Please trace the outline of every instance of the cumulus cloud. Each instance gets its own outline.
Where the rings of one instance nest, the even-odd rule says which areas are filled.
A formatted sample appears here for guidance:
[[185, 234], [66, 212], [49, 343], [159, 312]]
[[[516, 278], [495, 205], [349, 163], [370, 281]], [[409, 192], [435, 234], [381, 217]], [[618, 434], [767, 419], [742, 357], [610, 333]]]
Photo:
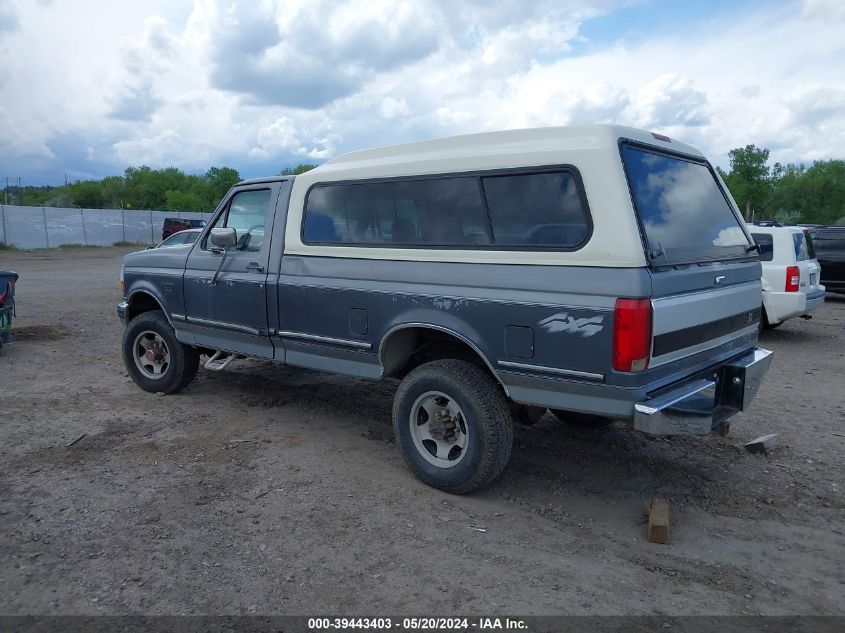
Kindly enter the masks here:
[[[692, 25], [681, 35], [664, 29], [630, 39], [617, 18], [601, 21], [629, 0], [450, 1], [446, 0], [356, 0], [342, 3], [325, 0], [191, 0], [182, 5], [165, 0], [105, 4], [91, 0], [59, 3], [0, 0], [0, 35], [5, 54], [0, 57], [0, 103], [4, 109], [0, 166], [12, 173], [27, 169], [28, 157], [39, 155], [38, 169], [48, 164], [60, 176], [70, 163], [92, 161], [85, 169], [120, 171], [129, 163], [188, 166], [227, 161], [250, 175], [276, 173], [283, 166], [307, 160], [317, 162], [349, 150], [443, 135], [507, 128], [613, 121], [660, 131], [698, 146], [726, 167], [728, 149], [752, 143], [771, 148], [773, 160], [784, 162], [840, 156], [845, 139], [845, 61], [841, 41], [843, 3], [831, 0], [807, 0], [802, 4], [765, 5], [743, 13], [722, 7], [707, 24]], [[597, 43], [584, 36], [604, 28], [613, 32]], [[80, 139], [80, 153], [68, 152], [69, 139]], [[635, 3], [626, 11], [647, 11]]]
[[274, 3], [257, 10], [253, 3], [231, 4], [205, 2], [195, 15], [191, 28], [204, 33], [210, 64], [210, 78], [214, 87], [239, 93], [259, 103], [314, 109], [354, 92], [380, 72], [411, 63], [436, 50], [441, 29], [439, 12], [427, 10], [425, 3], [373, 1], [341, 3], [314, 0], [307, 2]]
[[707, 124], [710, 120], [706, 113], [706, 96], [702, 91], [695, 89], [693, 80], [674, 74], [665, 74], [656, 78], [639, 90], [635, 99], [638, 125], [648, 128], [662, 128], [678, 126], [696, 127]]
[[164, 101], [157, 93], [150, 82], [142, 82], [134, 85], [130, 84], [117, 89], [112, 99], [112, 106], [109, 115], [115, 118], [130, 121], [149, 121], [152, 115]]
[[804, 0], [803, 12], [806, 17], [840, 20], [845, 22], [845, 5], [839, 0]]
[[288, 117], [280, 117], [268, 125], [264, 126], [257, 132], [257, 145], [250, 150], [250, 156], [260, 158], [268, 158], [282, 154], [286, 154], [298, 157], [322, 160], [329, 158], [336, 152], [337, 144], [342, 141], [342, 136], [332, 131], [332, 126], [328, 121], [323, 120], [309, 126], [297, 125]]
[[113, 86], [107, 100], [110, 105], [109, 116], [114, 118], [132, 122], [149, 121], [153, 115], [165, 101], [156, 87], [160, 74], [167, 69], [167, 63], [174, 55], [175, 43], [167, 21], [159, 15], [152, 15], [145, 19], [141, 38], [125, 46], [121, 52], [122, 67], [117, 71]]
[[380, 109], [381, 116], [386, 119], [390, 119], [407, 116], [410, 112], [409, 106], [404, 98], [396, 98], [388, 96], [381, 102]]
[[0, 3], [0, 38], [3, 34], [13, 32], [18, 29], [18, 14], [14, 7], [8, 0], [2, 0]]
[[181, 164], [187, 167], [201, 167], [212, 163], [214, 156], [214, 149], [206, 144], [200, 139], [185, 136], [176, 130], [166, 129], [153, 136], [147, 137], [136, 137], [119, 141], [112, 146], [116, 155], [124, 164], [131, 165], [147, 164], [156, 166], [167, 165], [175, 155], [181, 157]]
[[22, 118], [17, 114], [0, 104], [0, 155], [20, 157], [26, 157], [53, 158], [54, 156], [46, 141], [47, 135], [42, 124]]

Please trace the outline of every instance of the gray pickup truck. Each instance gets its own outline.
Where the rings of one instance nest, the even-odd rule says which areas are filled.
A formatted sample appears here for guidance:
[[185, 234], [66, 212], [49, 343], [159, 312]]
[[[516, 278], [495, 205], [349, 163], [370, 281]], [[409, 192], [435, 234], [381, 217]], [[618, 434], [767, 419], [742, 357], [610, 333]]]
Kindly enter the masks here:
[[661, 135], [619, 126], [586, 126], [484, 133], [367, 150], [344, 155], [300, 176], [248, 180], [231, 188], [194, 244], [127, 254], [121, 274], [124, 297], [117, 310], [126, 325], [122, 350], [129, 375], [144, 391], [172, 393], [186, 387], [196, 375], [203, 355], [207, 370], [222, 370], [236, 358], [256, 357], [290, 365], [375, 379], [400, 379], [392, 413], [396, 437], [411, 470], [425, 483], [458, 494], [485, 486], [501, 472], [510, 457], [513, 419], [528, 421], [549, 409], [562, 420], [618, 419], [651, 434], [703, 434], [725, 429], [731, 416], [749, 407], [769, 366], [772, 353], [756, 347], [761, 307], [761, 267], [756, 249], [734, 203], [714, 169], [696, 149]]

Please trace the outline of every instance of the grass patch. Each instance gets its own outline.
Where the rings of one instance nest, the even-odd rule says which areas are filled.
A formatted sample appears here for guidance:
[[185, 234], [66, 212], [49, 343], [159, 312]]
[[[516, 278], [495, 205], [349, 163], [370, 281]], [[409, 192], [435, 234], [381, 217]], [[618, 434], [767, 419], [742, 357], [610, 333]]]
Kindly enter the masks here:
[[61, 251], [83, 251], [100, 249], [104, 248], [103, 246], [75, 244], [62, 244], [62, 245], [47, 247], [40, 247], [23, 249], [19, 249], [27, 252], [42, 253]]
[[49, 249], [37, 249], [40, 250], [78, 250], [97, 249], [102, 248], [102, 246], [96, 245], [70, 244], [61, 244], [56, 247], [52, 247]]
[[96, 250], [115, 247], [128, 248], [136, 248], [140, 250], [146, 248], [150, 244], [143, 243], [119, 241], [111, 245], [93, 245], [73, 244], [69, 243], [48, 247], [20, 248], [16, 246], [7, 244], [0, 242], [0, 252], [7, 251], [38, 252], [73, 251], [81, 251]]
[[118, 247], [145, 247], [150, 244], [138, 242], [124, 241], [113, 242], [113, 246]]

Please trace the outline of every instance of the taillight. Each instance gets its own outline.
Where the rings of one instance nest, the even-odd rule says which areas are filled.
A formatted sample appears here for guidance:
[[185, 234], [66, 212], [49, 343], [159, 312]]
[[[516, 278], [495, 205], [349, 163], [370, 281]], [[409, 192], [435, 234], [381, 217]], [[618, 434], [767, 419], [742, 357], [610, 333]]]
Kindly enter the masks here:
[[652, 324], [652, 307], [649, 299], [617, 299], [614, 311], [613, 348], [613, 370], [626, 372], [641, 371], [647, 368], [650, 353]]
[[800, 280], [800, 270], [798, 266], [789, 266], [786, 270], [786, 275], [785, 292], [796, 292], [799, 290]]

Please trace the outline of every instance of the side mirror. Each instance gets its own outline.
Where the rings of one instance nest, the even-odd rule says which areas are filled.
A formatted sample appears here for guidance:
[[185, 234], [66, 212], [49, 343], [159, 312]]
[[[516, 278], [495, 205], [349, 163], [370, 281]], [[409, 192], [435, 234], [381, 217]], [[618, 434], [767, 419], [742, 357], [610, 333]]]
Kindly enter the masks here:
[[237, 243], [237, 231], [233, 228], [226, 227], [224, 228], [212, 228], [210, 234], [210, 240], [212, 245], [224, 249], [234, 247]]

